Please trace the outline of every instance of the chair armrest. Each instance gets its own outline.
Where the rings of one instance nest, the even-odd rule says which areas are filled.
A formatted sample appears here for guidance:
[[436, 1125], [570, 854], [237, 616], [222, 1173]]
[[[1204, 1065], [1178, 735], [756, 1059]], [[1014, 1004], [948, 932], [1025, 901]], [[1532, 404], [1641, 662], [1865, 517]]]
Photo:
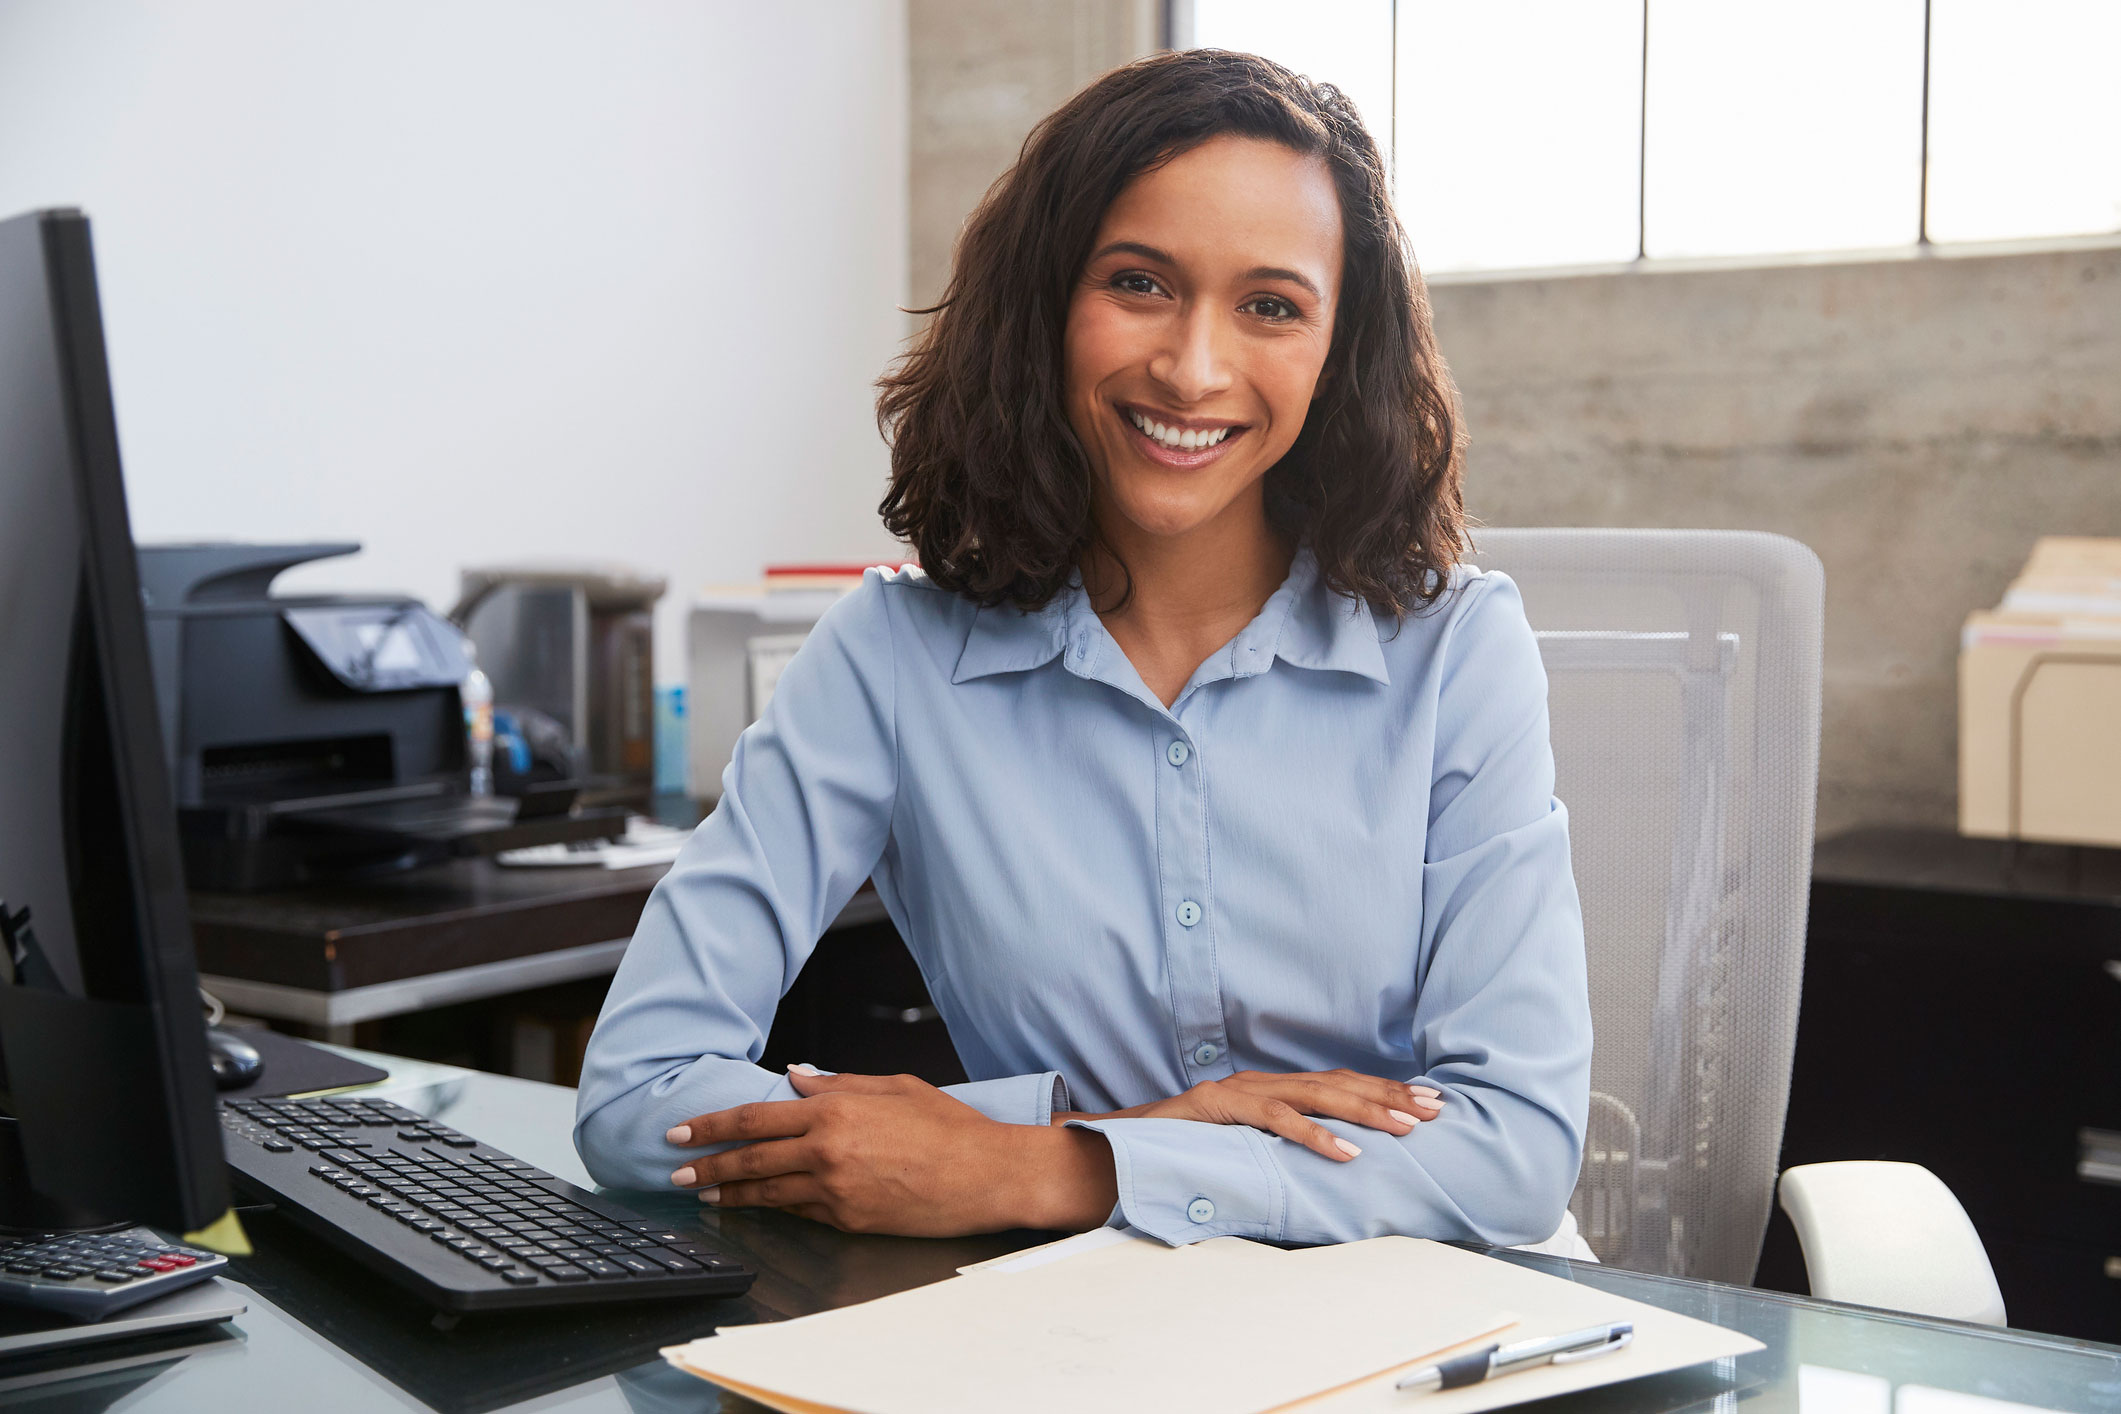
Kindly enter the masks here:
[[1934, 1174], [1918, 1164], [1877, 1161], [1848, 1161], [1794, 1166], [1780, 1176], [1779, 1203], [1792, 1220], [1803, 1251], [1812, 1294], [1827, 1299], [1956, 1320], [2004, 1325], [2005, 1307], [1984, 1247], [1960, 1203]]

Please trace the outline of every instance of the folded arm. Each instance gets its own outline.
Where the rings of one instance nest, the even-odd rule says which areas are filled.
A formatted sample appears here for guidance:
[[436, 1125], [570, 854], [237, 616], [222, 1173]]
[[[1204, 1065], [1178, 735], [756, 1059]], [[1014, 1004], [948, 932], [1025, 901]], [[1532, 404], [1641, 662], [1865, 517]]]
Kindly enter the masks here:
[[1513, 585], [1492, 575], [1480, 582], [1446, 643], [1426, 846], [1410, 1071], [1395, 1078], [1435, 1087], [1444, 1102], [1439, 1116], [1400, 1135], [1325, 1116], [1316, 1121], [1363, 1150], [1344, 1163], [1246, 1126], [1218, 1126], [1167, 1117], [1075, 1121], [1104, 1135], [1115, 1156], [1121, 1218], [1173, 1244], [1227, 1234], [1303, 1243], [1340, 1241], [1388, 1233], [1518, 1243], [1544, 1239], [1557, 1228], [1578, 1173], [1587, 1115], [1591, 1037], [1582, 923], [1569, 857], [1566, 813], [1554, 798], [1544, 670]]
[[[785, 672], [761, 720], [742, 735], [723, 781], [723, 798], [652, 894], [614, 981], [584, 1058], [575, 1140], [590, 1174], [609, 1187], [663, 1188], [690, 1151], [667, 1138], [670, 1129], [695, 1116], [751, 1103], [799, 1098], [787, 1079], [757, 1066], [776, 1008], [824, 930], [883, 858], [898, 786], [889, 592], [874, 572], [822, 620]], [[1057, 1077], [1049, 1073], [994, 1079], [952, 1087], [953, 1095], [994, 1120], [1043, 1126], [1052, 1109]]]

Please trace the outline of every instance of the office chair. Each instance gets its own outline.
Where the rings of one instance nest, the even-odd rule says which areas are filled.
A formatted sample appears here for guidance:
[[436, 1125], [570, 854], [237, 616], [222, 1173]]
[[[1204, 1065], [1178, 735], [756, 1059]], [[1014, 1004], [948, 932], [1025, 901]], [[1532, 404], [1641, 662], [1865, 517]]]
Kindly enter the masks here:
[[[1583, 904], [1595, 1040], [1587, 1150], [1570, 1209], [1599, 1260], [1634, 1269], [1750, 1284], [1773, 1201], [1800, 997], [1812, 854], [1820, 720], [1823, 572], [1811, 550], [1788, 538], [1752, 532], [1568, 529], [1476, 531], [1474, 563], [1507, 573], [1519, 586], [1548, 671], [1557, 795], [1569, 809], [1574, 868]], [[1927, 1170], [1904, 1164], [1842, 1163], [1795, 1168], [1781, 1181], [1817, 1296], [2000, 1324], [2004, 1311], [1985, 1252], [1959, 1204]]]

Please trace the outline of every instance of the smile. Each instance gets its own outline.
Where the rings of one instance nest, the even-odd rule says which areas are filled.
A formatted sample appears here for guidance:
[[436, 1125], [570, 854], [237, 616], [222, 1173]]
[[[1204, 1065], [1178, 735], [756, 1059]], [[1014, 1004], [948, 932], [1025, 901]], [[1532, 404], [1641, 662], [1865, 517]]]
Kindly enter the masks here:
[[1136, 408], [1121, 405], [1119, 410], [1143, 441], [1155, 460], [1171, 465], [1192, 467], [1215, 459], [1234, 437], [1247, 430], [1244, 425], [1227, 423], [1204, 427], [1188, 428], [1169, 425]]
[[1184, 430], [1168, 427], [1135, 409], [1127, 409], [1127, 415], [1138, 429], [1161, 445], [1174, 450], [1195, 450], [1216, 445], [1234, 429], [1228, 425], [1203, 431]]

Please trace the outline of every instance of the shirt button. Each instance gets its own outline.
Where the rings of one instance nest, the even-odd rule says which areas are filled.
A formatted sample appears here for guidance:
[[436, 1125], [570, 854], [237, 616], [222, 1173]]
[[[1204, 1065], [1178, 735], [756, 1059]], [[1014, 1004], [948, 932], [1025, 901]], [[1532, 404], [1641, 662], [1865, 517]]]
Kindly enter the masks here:
[[1175, 767], [1182, 767], [1190, 757], [1190, 749], [1184, 741], [1174, 740], [1170, 744], [1167, 750], [1167, 758], [1170, 764]]
[[1218, 1047], [1212, 1043], [1203, 1042], [1193, 1051], [1193, 1058], [1196, 1064], [1203, 1067], [1213, 1064], [1220, 1053]]
[[1190, 928], [1199, 923], [1202, 917], [1202, 911], [1197, 902], [1189, 899], [1181, 902], [1176, 909], [1176, 919], [1182, 926]]
[[1189, 1203], [1186, 1211], [1189, 1219], [1195, 1223], [1206, 1223], [1212, 1221], [1215, 1215], [1215, 1205], [1205, 1197], [1197, 1197]]

